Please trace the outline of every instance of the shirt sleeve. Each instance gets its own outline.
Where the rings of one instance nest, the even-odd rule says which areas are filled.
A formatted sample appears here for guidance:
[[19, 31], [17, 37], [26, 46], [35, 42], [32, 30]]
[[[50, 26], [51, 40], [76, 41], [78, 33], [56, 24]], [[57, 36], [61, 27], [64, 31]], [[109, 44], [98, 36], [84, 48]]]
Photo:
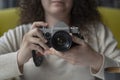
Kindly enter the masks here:
[[110, 30], [106, 27], [101, 24], [100, 23], [99, 28], [98, 27], [96, 31], [97, 33], [97, 39], [99, 43], [99, 47], [100, 51], [99, 54], [100, 52], [103, 57], [103, 63], [100, 69], [96, 74], [92, 73], [92, 70], [91, 73], [92, 75], [102, 79], [104, 79], [104, 69], [108, 67], [119, 67], [120, 63], [120, 50], [117, 49], [117, 42], [114, 37]]
[[0, 58], [0, 80], [6, 79], [10, 78], [17, 77], [20, 75], [22, 75], [19, 70], [17, 62], [17, 52], [11, 52], [13, 53], [8, 53], [4, 55], [1, 55]]
[[7, 79], [20, 76], [21, 75], [22, 75], [19, 70], [17, 60], [17, 52], [20, 47], [20, 44], [22, 40], [22, 38], [25, 32], [29, 31], [28, 30], [27, 28], [29, 27], [26, 26], [20, 26], [12, 30], [7, 31], [9, 32], [3, 33], [5, 34], [1, 37], [0, 38], [0, 80]]

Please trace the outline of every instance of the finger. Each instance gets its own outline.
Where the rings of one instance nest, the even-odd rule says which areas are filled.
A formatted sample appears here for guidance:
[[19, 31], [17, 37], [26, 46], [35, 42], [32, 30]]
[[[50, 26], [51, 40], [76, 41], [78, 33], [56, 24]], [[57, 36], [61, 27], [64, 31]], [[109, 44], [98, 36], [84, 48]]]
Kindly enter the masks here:
[[60, 52], [51, 47], [49, 50], [50, 50], [52, 55], [55, 55], [60, 57], [64, 57], [65, 55], [65, 53], [64, 52]]
[[44, 37], [42, 32], [40, 31], [36, 33], [37, 35], [43, 42], [47, 43], [47, 39], [44, 38], [46, 37]]
[[71, 59], [69, 58], [71, 57], [67, 57], [67, 55], [64, 55], [67, 53], [57, 51], [53, 48], [50, 48], [51, 53], [50, 54], [58, 56], [63, 58], [67, 60]]
[[34, 28], [42, 27], [44, 27], [48, 26], [48, 24], [44, 22], [38, 21], [39, 22], [34, 22], [32, 26], [32, 30]]
[[50, 54], [58, 56], [62, 58], [68, 62], [72, 64], [75, 64], [75, 60], [72, 58], [74, 57], [70, 57], [64, 54], [69, 54], [67, 53], [62, 53], [57, 51], [53, 48], [50, 48], [51, 52]]
[[78, 44], [83, 45], [85, 43], [84, 40], [81, 39], [77, 37], [72, 35], [72, 38], [73, 42], [77, 43]]
[[39, 38], [31, 38], [30, 41], [32, 43], [37, 44], [42, 47], [42, 48], [46, 50], [50, 48]]
[[31, 44], [31, 48], [30, 46], [31, 50], [34, 50], [41, 53], [42, 55], [44, 53], [43, 49], [39, 46], [34, 44]]
[[50, 54], [55, 55], [62, 57], [63, 55], [61, 52], [57, 51], [53, 48], [50, 48], [50, 50], [52, 53]]
[[50, 48], [50, 49], [52, 53], [50, 54], [58, 56], [62, 58], [66, 61], [70, 63], [75, 64], [75, 62], [72, 57], [68, 57], [67, 55], [64, 55], [68, 53], [62, 53], [57, 51], [53, 48]]
[[44, 55], [52, 54], [52, 53], [49, 49], [44, 51]]
[[41, 38], [42, 41], [46, 43], [47, 41], [44, 37], [42, 33], [38, 28], [34, 28], [31, 32], [31, 34], [32, 36], [37, 38]]

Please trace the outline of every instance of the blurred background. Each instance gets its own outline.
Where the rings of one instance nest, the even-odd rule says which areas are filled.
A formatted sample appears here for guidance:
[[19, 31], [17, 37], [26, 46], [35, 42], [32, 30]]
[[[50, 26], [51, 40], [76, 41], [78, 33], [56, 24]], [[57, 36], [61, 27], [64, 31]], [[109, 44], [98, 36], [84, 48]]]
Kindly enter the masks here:
[[[96, 0], [96, 1], [98, 5], [99, 6], [103, 6], [115, 8], [120, 8], [120, 0]], [[8, 8], [12, 7], [16, 7], [18, 4], [18, 0], [0, 0], [0, 9]]]
[[3, 9], [12, 7], [16, 7], [18, 4], [17, 5], [18, 0], [0, 0], [0, 9]]
[[[98, 4], [98, 9], [101, 16], [101, 19], [104, 25], [110, 28], [110, 29], [113, 33], [113, 34], [118, 42], [118, 46], [120, 49], [120, 36], [119, 38], [120, 32], [120, 0], [96, 0], [97, 6]], [[19, 17], [20, 19], [19, 12], [19, 8], [17, 8], [18, 6], [18, 0], [0, 0], [0, 35], [1, 37], [4, 33], [5, 32], [9, 30], [10, 29], [12, 29], [19, 25], [20, 25]]]
[[108, 7], [115, 8], [120, 8], [120, 0], [96, 0], [99, 7], [100, 6]]

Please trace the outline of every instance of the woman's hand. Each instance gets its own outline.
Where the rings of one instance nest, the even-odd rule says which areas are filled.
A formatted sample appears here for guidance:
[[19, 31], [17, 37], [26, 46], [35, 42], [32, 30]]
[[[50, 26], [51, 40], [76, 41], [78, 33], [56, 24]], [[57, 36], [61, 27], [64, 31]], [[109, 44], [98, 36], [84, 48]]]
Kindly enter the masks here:
[[[81, 40], [81, 39], [74, 36], [72, 36], [73, 40], [73, 42], [77, 43], [78, 45], [74, 47], [72, 47], [69, 51], [65, 52], [59, 52], [52, 48], [50, 49], [51, 53], [50, 51], [49, 53], [54, 54], [63, 58], [67, 61], [73, 64], [81, 65], [86, 66], [87, 66], [91, 67], [94, 72], [97, 72], [100, 68], [102, 64], [103, 60], [102, 55], [99, 54], [94, 50], [83, 40]], [[45, 52], [46, 53], [47, 55], [47, 52]]]
[[45, 50], [48, 50], [48, 47], [45, 43], [47, 42], [45, 38], [44, 38], [42, 33], [39, 28], [41, 26], [47, 26], [47, 23], [41, 22], [34, 22], [32, 26], [32, 28], [29, 32], [25, 34], [23, 38], [22, 43], [18, 52], [18, 64], [19, 66], [23, 66], [23, 64], [29, 60], [32, 56], [32, 50], [36, 50], [39, 54], [37, 55], [39, 55], [43, 54]]

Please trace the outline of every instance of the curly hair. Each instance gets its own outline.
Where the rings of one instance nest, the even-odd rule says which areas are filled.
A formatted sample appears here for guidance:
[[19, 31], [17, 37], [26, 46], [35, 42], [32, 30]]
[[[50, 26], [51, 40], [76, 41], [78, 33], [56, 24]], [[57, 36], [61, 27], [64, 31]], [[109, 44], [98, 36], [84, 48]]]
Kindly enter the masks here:
[[[76, 25], [86, 25], [95, 23], [99, 21], [100, 21], [100, 16], [97, 10], [97, 6], [95, 0], [73, 0], [73, 7], [71, 11], [71, 24], [75, 26]], [[45, 21], [45, 20], [44, 16], [45, 17], [43, 8], [41, 2], [41, 0], [20, 0], [20, 12], [21, 12], [20, 16], [21, 16], [20, 20], [21, 24], [25, 24], [32, 23], [35, 21]]]

